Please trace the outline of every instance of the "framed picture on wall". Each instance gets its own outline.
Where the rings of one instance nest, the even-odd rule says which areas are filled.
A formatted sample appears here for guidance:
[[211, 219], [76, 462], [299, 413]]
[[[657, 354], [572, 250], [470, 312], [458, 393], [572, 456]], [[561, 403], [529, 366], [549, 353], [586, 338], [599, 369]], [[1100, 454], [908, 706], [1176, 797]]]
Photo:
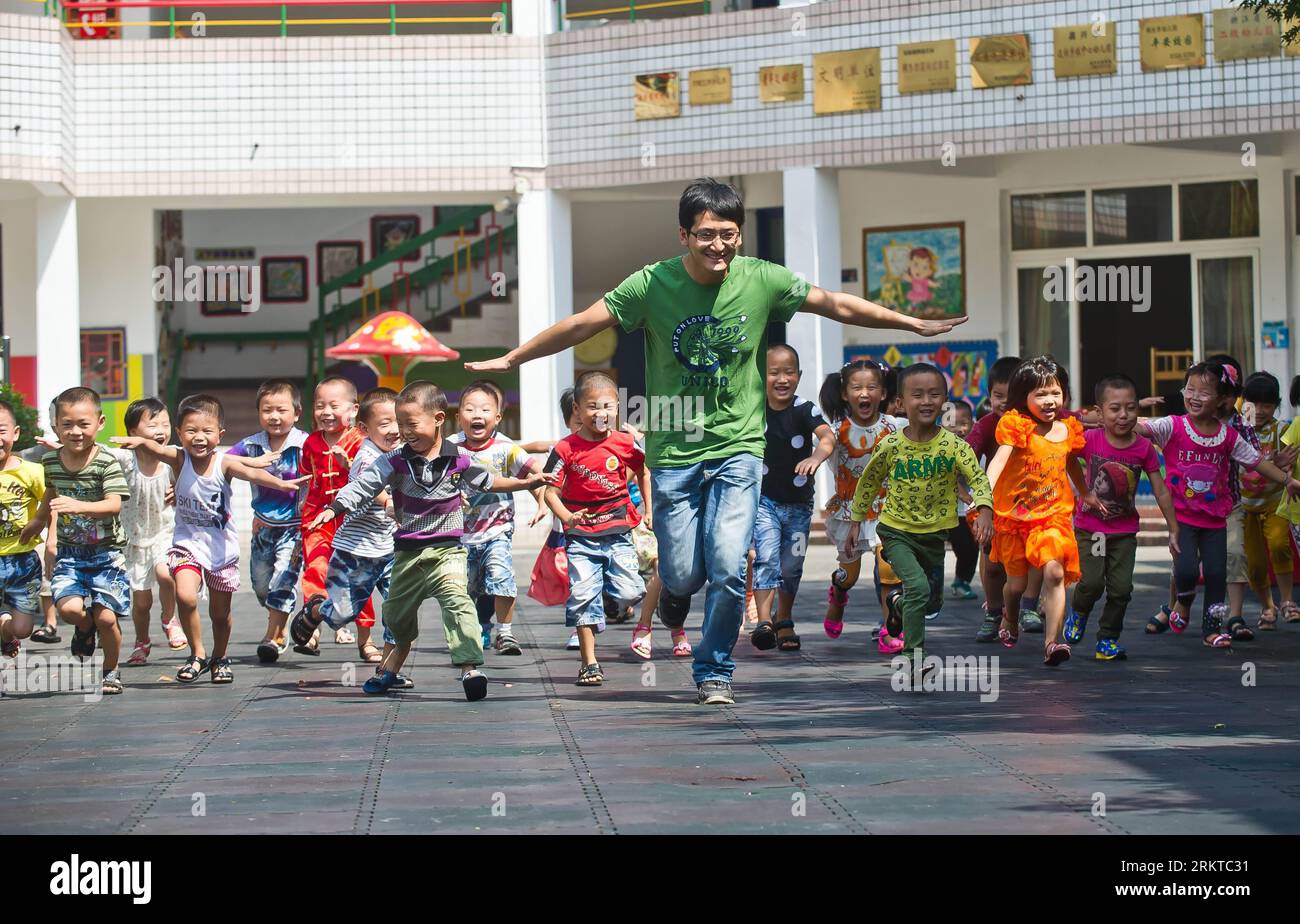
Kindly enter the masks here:
[[220, 301], [200, 301], [200, 311], [203, 316], [239, 316], [247, 313], [243, 302], [237, 298]]
[[127, 356], [125, 348], [125, 327], [111, 328], [87, 328], [80, 331], [81, 349], [81, 384], [99, 393], [102, 400], [124, 400], [127, 396]]
[[[413, 214], [372, 216], [370, 220], [371, 236], [371, 250], [372, 258], [380, 257], [386, 252], [419, 235], [421, 226], [419, 215]], [[412, 261], [420, 258], [421, 248], [417, 248], [403, 256], [403, 260]]]
[[965, 288], [964, 222], [942, 223], [863, 229], [863, 265], [865, 269], [864, 297], [894, 310], [922, 319], [941, 319], [966, 315]]
[[[450, 206], [446, 207], [434, 207], [434, 217], [435, 227], [445, 221], [453, 218], [456, 213], [469, 206]], [[481, 225], [482, 215], [476, 217], [471, 225], [464, 226], [463, 230], [466, 237], [474, 237], [481, 234]], [[449, 233], [441, 235], [441, 237], [459, 237], [460, 228]]]
[[[318, 287], [358, 268], [364, 262], [363, 241], [321, 241], [317, 243]], [[363, 283], [359, 280], [349, 284], [345, 287], [362, 287]]]
[[307, 257], [293, 256], [291, 257], [266, 257], [261, 260], [261, 302], [291, 303], [307, 301]]

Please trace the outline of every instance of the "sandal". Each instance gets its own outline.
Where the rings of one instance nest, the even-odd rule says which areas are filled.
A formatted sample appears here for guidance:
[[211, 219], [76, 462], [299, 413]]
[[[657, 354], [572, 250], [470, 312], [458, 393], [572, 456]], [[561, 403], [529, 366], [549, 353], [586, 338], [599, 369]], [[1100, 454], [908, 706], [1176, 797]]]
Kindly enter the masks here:
[[1295, 623], [1300, 622], [1300, 606], [1290, 599], [1282, 603], [1281, 614], [1283, 621], [1290, 623]]
[[176, 680], [181, 683], [193, 683], [207, 671], [210, 663], [208, 659], [199, 657], [192, 654], [178, 671], [176, 675]]
[[751, 635], [751, 643], [756, 649], [765, 651], [774, 648], [777, 643], [775, 629], [771, 621], [763, 620], [758, 623]]
[[895, 638], [901, 637], [903, 633], [903, 620], [901, 610], [901, 601], [904, 594], [900, 588], [887, 592], [885, 599], [886, 611], [885, 632]]
[[233, 683], [233, 672], [231, 668], [231, 660], [227, 657], [215, 658], [211, 660], [211, 682], [214, 684], [228, 684]]
[[692, 655], [693, 651], [692, 647], [688, 640], [685, 629], [679, 629], [672, 632], [673, 647], [672, 652], [672, 656], [677, 657], [688, 657]]
[[356, 638], [350, 629], [345, 626], [337, 630], [335, 636], [335, 643], [341, 645], [355, 644]]
[[[1150, 617], [1145, 628], [1146, 634], [1160, 634], [1170, 630], [1170, 620], [1171, 610], [1167, 605], [1161, 605], [1159, 612]], [[1165, 619], [1161, 620], [1160, 615], [1164, 615]]]
[[1254, 631], [1247, 625], [1245, 620], [1240, 615], [1231, 617], [1227, 622], [1226, 631], [1236, 641], [1249, 641], [1254, 640], [1255, 636]]
[[652, 627], [639, 624], [633, 629], [633, 639], [630, 646], [631, 650], [636, 656], [645, 660], [650, 660], [652, 656]]
[[1278, 620], [1276, 611], [1272, 608], [1266, 608], [1261, 611], [1257, 626], [1261, 631], [1276, 630]]
[[376, 664], [382, 662], [383, 658], [381, 650], [368, 640], [364, 645], [359, 647], [359, 655], [365, 663]]
[[45, 624], [43, 624], [35, 629], [31, 634], [30, 639], [34, 642], [49, 644], [59, 643], [62, 640], [57, 631], [56, 627]]
[[114, 670], [103, 676], [101, 683], [101, 695], [117, 695], [122, 693], [124, 688], [118, 670]]
[[0, 644], [0, 653], [5, 657], [16, 658], [21, 650], [21, 644], [18, 640], [14, 639]]
[[843, 620], [833, 621], [828, 616], [823, 623], [824, 632], [830, 639], [838, 639], [842, 633], [843, 629]]
[[1071, 655], [1071, 650], [1069, 645], [1065, 643], [1052, 642], [1047, 646], [1045, 654], [1044, 663], [1049, 666], [1058, 666], [1068, 660]]
[[597, 686], [603, 684], [604, 679], [602, 671], [598, 662], [582, 665], [575, 683], [579, 686]]
[[1001, 643], [1004, 647], [1009, 649], [1014, 647], [1017, 643], [1019, 639], [1019, 625], [1015, 627], [1016, 631], [1012, 632], [1004, 616], [998, 631], [998, 637]]
[[1188, 619], [1179, 612], [1176, 607], [1169, 612], [1169, 625], [1173, 632], [1180, 635], [1188, 626]]
[[163, 628], [166, 633], [169, 648], [173, 650], [180, 650], [188, 647], [188, 642], [180, 625], [178, 619], [174, 617], [170, 622], [164, 624]]
[[1218, 634], [1204, 638], [1203, 643], [1206, 647], [1220, 649], [1231, 649], [1232, 645], [1232, 636], [1224, 633], [1218, 633]]
[[126, 661], [127, 666], [143, 666], [147, 664], [152, 646], [150, 641], [135, 643], [130, 658]]
[[275, 663], [286, 648], [286, 643], [281, 640], [270, 638], [264, 638], [257, 646], [256, 653], [260, 663]]
[[783, 620], [773, 624], [774, 629], [779, 633], [782, 629], [787, 629], [791, 630], [790, 634], [786, 636], [780, 636], [778, 633], [777, 643], [779, 650], [788, 652], [801, 650], [801, 642], [800, 638], [793, 630], [795, 625], [793, 620]]
[[902, 636], [893, 637], [882, 631], [877, 635], [877, 643], [878, 651], [883, 654], [892, 655], [900, 651], [904, 648], [905, 643]]

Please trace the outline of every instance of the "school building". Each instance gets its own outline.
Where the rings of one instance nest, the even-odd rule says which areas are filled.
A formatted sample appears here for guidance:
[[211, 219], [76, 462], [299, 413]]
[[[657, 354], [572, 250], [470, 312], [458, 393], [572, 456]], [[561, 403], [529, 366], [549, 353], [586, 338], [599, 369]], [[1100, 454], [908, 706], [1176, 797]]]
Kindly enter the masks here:
[[[370, 384], [376, 375], [325, 353], [382, 311], [406, 311], [463, 358], [492, 357], [595, 299], [644, 264], [678, 254], [676, 200], [688, 180], [705, 174], [735, 182], [747, 200], [743, 252], [783, 262], [822, 287], [844, 289], [927, 317], [966, 313], [970, 320], [939, 344], [799, 316], [782, 334], [802, 352], [806, 396], [850, 355], [936, 358], [953, 377], [953, 395], [978, 400], [996, 355], [1054, 352], [1083, 385], [1116, 369], [1171, 395], [1190, 356], [1224, 350], [1289, 382], [1300, 303], [1300, 47], [1282, 45], [1283, 25], [1232, 8], [1231, 0], [1115, 0], [1104, 9], [1072, 0], [848, 0], [761, 8], [758, 3], [507, 0], [503, 3], [309, 3], [217, 0], [196, 7], [132, 0], [123, 5], [0, 0], [0, 288], [9, 380], [42, 410], [57, 391], [82, 381], [101, 390], [117, 427], [123, 403], [147, 393], [174, 397], [199, 389], [230, 396], [232, 437], [256, 427], [247, 389], [273, 374], [309, 380], [337, 367]], [[512, 405], [505, 431], [529, 439], [562, 433], [555, 398], [577, 368], [609, 368], [634, 395], [644, 387], [640, 336], [614, 331], [557, 358], [532, 363], [504, 378]], [[245, 311], [239, 293], [185, 292], [164, 271], [238, 265], [258, 288], [258, 310]], [[455, 394], [468, 378], [458, 360], [414, 367]]]

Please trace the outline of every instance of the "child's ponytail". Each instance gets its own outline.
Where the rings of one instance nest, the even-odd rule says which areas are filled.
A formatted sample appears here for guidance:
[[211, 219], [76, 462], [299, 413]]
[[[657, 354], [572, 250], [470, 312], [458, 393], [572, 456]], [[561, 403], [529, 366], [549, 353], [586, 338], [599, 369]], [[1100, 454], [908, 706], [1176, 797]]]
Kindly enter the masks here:
[[[847, 414], [847, 407], [843, 397], [843, 377], [841, 372], [833, 372], [828, 375], [821, 386], [818, 396], [818, 403], [826, 420], [833, 423], [842, 420]], [[1296, 388], [1293, 384], [1293, 396]], [[1300, 375], [1296, 380], [1300, 383]]]

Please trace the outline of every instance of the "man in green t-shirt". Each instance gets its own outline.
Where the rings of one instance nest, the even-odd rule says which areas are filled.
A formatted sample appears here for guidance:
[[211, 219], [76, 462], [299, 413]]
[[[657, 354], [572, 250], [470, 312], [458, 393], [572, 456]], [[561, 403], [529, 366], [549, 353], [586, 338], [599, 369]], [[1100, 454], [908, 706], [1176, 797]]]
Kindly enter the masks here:
[[966, 320], [927, 321], [909, 317], [852, 295], [821, 290], [783, 266], [738, 254], [745, 209], [735, 188], [708, 178], [688, 185], [679, 202], [679, 239], [687, 253], [643, 268], [584, 311], [571, 315], [498, 359], [464, 364], [472, 372], [501, 372], [572, 347], [618, 323], [627, 331], [644, 329], [649, 420], [646, 430], [646, 456], [652, 475], [653, 526], [659, 547], [659, 568], [664, 587], [659, 606], [660, 619], [670, 628], [684, 625], [692, 595], [708, 582], [702, 636], [693, 653], [699, 704], [732, 704], [733, 650], [742, 624], [746, 560], [758, 504], [764, 450], [766, 330], [771, 321], [789, 321], [801, 310], [850, 325], [908, 331], [925, 337], [944, 333]]

